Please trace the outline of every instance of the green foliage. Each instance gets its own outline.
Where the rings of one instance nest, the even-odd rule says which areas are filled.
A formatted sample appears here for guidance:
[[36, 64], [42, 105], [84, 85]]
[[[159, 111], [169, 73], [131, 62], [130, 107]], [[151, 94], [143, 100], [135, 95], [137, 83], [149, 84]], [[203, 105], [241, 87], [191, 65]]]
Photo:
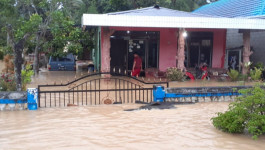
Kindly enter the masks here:
[[32, 15], [31, 15], [29, 20], [27, 21], [23, 20], [25, 19], [20, 19], [19, 21], [21, 25], [20, 27], [16, 29], [15, 34], [16, 38], [19, 39], [23, 38], [23, 36], [27, 33], [33, 33], [37, 31], [39, 26], [42, 21], [42, 19], [38, 14], [34, 14]]
[[13, 52], [12, 48], [7, 46], [6, 46], [1, 47], [0, 45], [0, 50], [3, 54], [3, 56], [7, 55], [8, 54], [12, 54]]
[[1, 46], [0, 48], [0, 60], [3, 60], [4, 56], [3, 48]]
[[245, 74], [240, 74], [238, 78], [239, 81], [247, 81], [249, 76], [248, 75], [248, 74], [243, 75]]
[[23, 69], [21, 73], [22, 81], [22, 90], [26, 91], [24, 90], [26, 90], [26, 85], [30, 83], [31, 82], [31, 78], [34, 73], [34, 72], [31, 67], [30, 65], [27, 65], [25, 69], [24, 70]]
[[171, 81], [183, 81], [184, 79], [184, 73], [179, 69], [175, 67], [171, 67], [167, 69], [166, 74], [167, 78]]
[[[56, 11], [52, 13], [52, 20], [49, 26], [50, 29], [53, 36], [53, 38], [48, 40], [44, 45], [44, 49], [46, 49], [49, 54], [55, 57], [60, 57], [65, 55], [68, 53], [72, 53], [76, 55], [80, 54], [83, 50], [83, 46], [81, 42], [80, 42], [83, 37], [84, 34], [85, 36], [85, 32], [82, 32], [81, 28], [75, 27], [73, 26], [75, 25], [73, 21], [68, 17], [64, 15], [62, 11]], [[87, 41], [83, 43], [90, 43]]]
[[[16, 91], [16, 86], [15, 79], [13, 74], [3, 73], [0, 78], [0, 91]], [[25, 91], [26, 91], [26, 85], [30, 83], [31, 82], [31, 78], [34, 73], [33, 70], [32, 70], [30, 65], [27, 65], [25, 70], [22, 70], [21, 77], [22, 75], [22, 90]]]
[[263, 62], [259, 62], [255, 64], [255, 67], [259, 69], [264, 69], [264, 65]]
[[263, 89], [259, 86], [256, 86], [252, 88], [239, 90], [239, 91], [242, 95], [234, 102], [229, 105], [229, 110], [224, 113], [217, 113], [217, 117], [212, 117], [213, 124], [215, 127], [225, 132], [234, 133], [242, 133], [246, 130], [251, 134], [254, 139], [263, 134], [265, 134], [265, 90]]
[[227, 73], [229, 77], [230, 77], [232, 81], [237, 81], [237, 80], [239, 76], [239, 72], [236, 70], [232, 69], [228, 72]]
[[253, 71], [253, 69], [250, 70], [250, 75], [252, 80], [257, 81], [261, 79], [262, 71], [262, 70], [255, 67]]
[[0, 91], [16, 91], [16, 84], [14, 79], [14, 75], [13, 74], [9, 74], [3, 73], [0, 78]]
[[212, 118], [213, 124], [216, 128], [220, 129], [225, 132], [232, 133], [243, 133], [243, 132], [245, 128], [245, 121], [247, 117], [248, 112], [245, 110], [241, 108], [233, 109], [228, 111], [224, 113], [217, 113], [217, 116], [219, 117]]

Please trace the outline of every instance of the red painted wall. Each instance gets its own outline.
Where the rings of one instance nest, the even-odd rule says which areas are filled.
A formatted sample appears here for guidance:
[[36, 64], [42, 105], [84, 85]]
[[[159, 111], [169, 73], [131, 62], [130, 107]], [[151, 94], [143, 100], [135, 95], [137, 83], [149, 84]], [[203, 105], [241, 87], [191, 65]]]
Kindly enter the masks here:
[[[110, 29], [112, 29], [122, 31], [128, 31], [126, 30], [133, 31], [159, 31], [160, 33], [160, 42], [159, 63], [159, 68], [161, 71], [165, 71], [168, 67], [176, 67], [177, 44], [178, 41], [177, 38], [178, 29], [170, 28], [144, 28], [124, 27], [110, 27]], [[185, 29], [189, 32], [193, 31], [204, 32], [213, 32], [214, 37], [213, 42], [212, 68], [223, 68], [224, 66], [225, 55], [226, 39], [226, 29]], [[109, 62], [105, 62], [105, 54], [109, 54], [104, 52], [103, 42], [104, 42], [103, 34], [104, 34], [103, 30], [102, 28], [101, 41], [101, 46], [102, 50], [101, 55], [101, 60], [102, 68], [106, 68], [103, 65]]]
[[226, 40], [226, 36], [227, 30], [218, 30], [214, 31], [214, 38], [213, 45], [214, 43], [213, 52], [213, 63], [212, 67], [215, 68], [223, 68], [224, 66], [225, 60], [225, 56]]
[[165, 29], [161, 31], [160, 32], [160, 48], [159, 69], [162, 71], [167, 71], [165, 70], [169, 67], [176, 67], [176, 59], [178, 43], [177, 32], [178, 34], [178, 29]]

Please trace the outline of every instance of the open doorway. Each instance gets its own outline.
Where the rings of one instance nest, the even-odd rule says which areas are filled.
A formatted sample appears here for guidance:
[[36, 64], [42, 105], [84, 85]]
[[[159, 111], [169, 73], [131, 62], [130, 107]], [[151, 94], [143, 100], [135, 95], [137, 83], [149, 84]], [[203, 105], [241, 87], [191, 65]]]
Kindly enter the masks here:
[[137, 53], [142, 60], [142, 69], [145, 69], [145, 64], [146, 58], [145, 60], [146, 54], [146, 41], [144, 40], [129, 40], [128, 57], [128, 70], [131, 71], [132, 69], [134, 58], [134, 53]]
[[213, 42], [213, 33], [211, 32], [191, 32], [188, 39], [187, 40], [187, 45], [186, 49], [187, 53], [187, 64], [186, 62], [187, 67], [194, 67], [203, 63], [205, 63], [209, 66], [213, 65], [212, 64], [212, 60]]
[[236, 49], [232, 50], [227, 50], [228, 55], [227, 60], [228, 58], [227, 63], [228, 69], [232, 69], [240, 71], [241, 69], [241, 64], [240, 66], [241, 59], [242, 55], [241, 57], [241, 51], [243, 50], [239, 49]]
[[111, 37], [111, 42], [110, 55], [111, 59], [110, 64], [111, 68], [110, 69], [112, 73], [114, 69], [115, 70], [116, 74], [119, 70], [123, 72], [126, 70], [127, 70], [127, 66], [126, 62], [127, 56], [127, 41], [123, 39], [112, 39]]
[[111, 62], [110, 64], [112, 72], [114, 67], [116, 71], [116, 74], [119, 69], [124, 72], [130, 73], [132, 69], [134, 59], [134, 55], [132, 55], [136, 52], [142, 59], [142, 67], [143, 69], [150, 68], [158, 68], [159, 46], [159, 39], [160, 35], [159, 32], [141, 31], [116, 31], [111, 37], [111, 48], [110, 50]]

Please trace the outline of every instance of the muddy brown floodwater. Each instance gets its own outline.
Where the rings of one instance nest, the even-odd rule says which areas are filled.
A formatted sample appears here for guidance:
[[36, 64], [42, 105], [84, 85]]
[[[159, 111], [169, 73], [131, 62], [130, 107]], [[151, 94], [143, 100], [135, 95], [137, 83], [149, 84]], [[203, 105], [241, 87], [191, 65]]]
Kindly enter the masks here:
[[207, 103], [201, 103], [186, 105], [176, 105], [177, 109], [161, 110], [156, 109], [148, 110], [124, 111], [124, 109], [135, 108], [141, 107], [137, 104], [125, 105], [104, 105], [84, 107], [48, 108], [43, 108], [36, 111], [10, 111], [0, 112], [0, 149], [6, 150], [9, 149], [13, 150], [20, 149], [53, 149], [55, 150], [89, 149], [93, 150], [98, 149], [111, 149], [115, 150], [124, 149], [133, 150], [154, 149], [171, 150], [175, 149], [196, 150], [206, 149], [217, 150], [265, 150], [265, 137], [263, 136], [256, 140], [252, 140], [250, 135], [227, 134], [215, 129], [211, 123], [210, 118], [214, 116], [216, 112], [224, 112], [229, 107], [227, 102], [211, 102]]
[[[43, 68], [42, 68], [38, 76], [33, 77], [32, 80], [31, 85], [30, 83], [27, 87], [31, 88], [35, 88], [39, 85], [44, 85], [49, 84], [53, 85], [54, 83], [59, 84], [63, 83], [64, 84], [68, 83], [70, 81], [74, 81], [76, 77], [77, 79], [83, 77], [87, 75], [88, 75], [88, 73], [84, 71], [83, 72], [73, 71], [49, 71]], [[240, 82], [242, 81], [236, 82], [231, 82], [227, 81], [219, 82], [215, 80], [205, 81], [200, 80], [196, 80], [196, 81], [175, 82], [171, 82], [169, 83], [169, 87], [200, 87], [219, 86], [236, 86], [249, 85], [253, 85], [256, 83], [252, 82]], [[146, 77], [144, 81], [149, 82], [154, 82], [153, 81], [153, 79], [152, 79], [149, 81], [148, 80]], [[157, 79], [156, 82], [159, 82], [159, 79]], [[162, 79], [162, 81], [165, 81], [165, 79]], [[142, 78], [138, 78], [141, 80], [142, 80]]]

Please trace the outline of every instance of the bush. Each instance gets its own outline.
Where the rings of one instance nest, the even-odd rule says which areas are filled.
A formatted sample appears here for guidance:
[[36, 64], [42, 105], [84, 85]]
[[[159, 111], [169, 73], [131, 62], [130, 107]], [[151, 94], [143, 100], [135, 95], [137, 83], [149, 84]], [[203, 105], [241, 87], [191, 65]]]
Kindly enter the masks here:
[[238, 80], [241, 81], [247, 81], [248, 79], [248, 74], [243, 75], [245, 74], [239, 74]]
[[[0, 78], [0, 91], [16, 91], [16, 84], [15, 79], [13, 74], [7, 73], [3, 73]], [[29, 64], [24, 71], [23, 69], [21, 74], [22, 80], [22, 90], [25, 91], [26, 91], [26, 85], [30, 83], [31, 82], [31, 78], [34, 72], [33, 71], [32, 69], [31, 71], [31, 67]]]
[[175, 67], [172, 67], [168, 68], [166, 72], [166, 77], [167, 75], [168, 80], [173, 81], [183, 81], [184, 79], [184, 73], [179, 69]]
[[229, 105], [229, 110], [224, 113], [217, 113], [217, 117], [212, 118], [213, 124], [215, 127], [225, 132], [234, 133], [242, 133], [246, 130], [251, 134], [254, 139], [257, 139], [259, 135], [265, 134], [265, 90], [263, 89], [259, 86], [256, 86], [252, 88], [239, 90], [239, 91], [242, 95], [234, 102]]
[[14, 65], [13, 61], [14, 63], [13, 58], [15, 58], [11, 55], [7, 54], [8, 55], [5, 55], [3, 60], [5, 64], [5, 66], [3, 70], [4, 73], [9, 74], [14, 74]]
[[220, 129], [225, 132], [232, 133], [241, 133], [244, 131], [245, 127], [245, 121], [247, 117], [247, 111], [244, 111], [246, 110], [239, 108], [241, 109], [235, 110], [233, 109], [224, 113], [217, 113], [218, 117], [212, 118], [213, 122], [213, 124], [216, 128]]
[[14, 75], [12, 74], [3, 73], [0, 78], [0, 91], [16, 91], [16, 84], [14, 79]]
[[231, 69], [229, 69], [231, 70], [227, 73], [229, 77], [230, 77], [232, 81], [237, 81], [237, 80], [239, 76], [239, 72], [237, 70]]
[[250, 75], [252, 80], [256, 81], [261, 79], [262, 71], [262, 70], [257, 68], [256, 66], [253, 71], [251, 68], [250, 73]]
[[32, 69], [31, 65], [27, 65], [24, 71], [23, 69], [21, 73], [22, 81], [22, 90], [26, 91], [24, 90], [26, 90], [26, 85], [30, 83], [31, 82], [31, 78], [34, 73], [34, 71]]
[[261, 62], [259, 62], [255, 64], [255, 67], [259, 69], [264, 69], [264, 64]]

